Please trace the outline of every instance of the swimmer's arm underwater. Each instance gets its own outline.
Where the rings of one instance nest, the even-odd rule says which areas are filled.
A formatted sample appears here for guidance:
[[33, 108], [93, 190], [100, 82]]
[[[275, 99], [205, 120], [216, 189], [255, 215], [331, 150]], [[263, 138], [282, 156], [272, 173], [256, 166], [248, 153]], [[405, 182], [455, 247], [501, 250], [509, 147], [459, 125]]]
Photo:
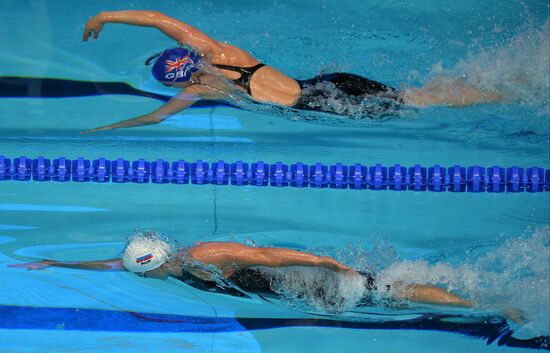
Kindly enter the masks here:
[[218, 45], [217, 42], [199, 30], [185, 23], [156, 11], [129, 10], [129, 11], [103, 12], [93, 17], [87, 22], [83, 35], [83, 41], [87, 41], [92, 34], [94, 39], [98, 38], [99, 33], [102, 29], [104, 24], [109, 23], [119, 23], [147, 27], [155, 27], [179, 43], [184, 43], [190, 45], [196, 49], [203, 53], [217, 49]]
[[[215, 242], [205, 242], [197, 245], [190, 249], [189, 253], [194, 259], [207, 264], [213, 264], [223, 270], [235, 265], [240, 266], [259, 266], [276, 267], [299, 266], [322, 267], [337, 272], [355, 272], [350, 268], [329, 257], [323, 257], [314, 255], [304, 252], [282, 248], [259, 248], [246, 246], [239, 243]], [[228, 277], [232, 274], [228, 272]]]
[[18, 264], [11, 264], [7, 266], [17, 268], [26, 268], [29, 270], [38, 270], [43, 269], [49, 267], [57, 267], [77, 269], [86, 270], [95, 270], [97, 271], [106, 270], [125, 271], [125, 269], [122, 265], [121, 259], [108, 259], [110, 260], [88, 261], [64, 261], [48, 260], [44, 260], [37, 262], [26, 263]]
[[86, 134], [100, 131], [111, 130], [121, 128], [135, 127], [147, 125], [158, 124], [171, 116], [185, 109], [202, 99], [217, 99], [222, 98], [217, 94], [212, 94], [210, 89], [207, 86], [197, 85], [189, 86], [173, 97], [171, 99], [158, 109], [150, 113], [134, 118], [125, 120], [112, 124], [84, 131], [80, 134]]

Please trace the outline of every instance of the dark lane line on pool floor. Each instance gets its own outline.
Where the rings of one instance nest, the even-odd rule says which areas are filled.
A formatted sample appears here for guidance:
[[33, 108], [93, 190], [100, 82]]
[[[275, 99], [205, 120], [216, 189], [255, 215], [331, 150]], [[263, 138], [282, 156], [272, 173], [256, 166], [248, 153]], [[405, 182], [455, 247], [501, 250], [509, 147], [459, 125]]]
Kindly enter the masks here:
[[439, 331], [464, 335], [485, 340], [488, 345], [496, 341], [498, 346], [505, 345], [511, 347], [532, 348], [550, 351], [549, 336], [543, 336], [527, 339], [517, 339], [512, 336], [512, 331], [504, 319], [500, 318], [474, 318], [457, 315], [423, 314], [413, 319], [361, 322], [311, 318], [240, 318], [192, 316], [89, 309], [71, 308], [47, 308], [1, 305], [0, 310], [0, 329], [78, 330], [83, 331], [146, 332], [197, 332], [202, 333], [247, 331], [293, 327], [327, 327], [347, 329]]

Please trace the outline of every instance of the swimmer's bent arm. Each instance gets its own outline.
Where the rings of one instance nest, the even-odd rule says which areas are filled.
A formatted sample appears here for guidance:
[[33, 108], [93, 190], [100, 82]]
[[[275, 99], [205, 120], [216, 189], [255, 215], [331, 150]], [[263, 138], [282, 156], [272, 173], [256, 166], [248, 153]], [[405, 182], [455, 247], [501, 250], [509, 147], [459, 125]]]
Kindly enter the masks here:
[[193, 258], [204, 263], [216, 265], [223, 270], [234, 265], [241, 266], [265, 266], [272, 267], [303, 266], [320, 267], [329, 269], [338, 272], [353, 272], [352, 269], [338, 262], [334, 258], [317, 256], [309, 253], [282, 248], [258, 248], [246, 246], [238, 243], [214, 242], [206, 242], [197, 245], [190, 249], [190, 253]]
[[101, 131], [122, 128], [135, 127], [160, 123], [171, 116], [185, 109], [201, 99], [215, 99], [219, 97], [208, 94], [208, 88], [200, 85], [196, 85], [188, 87], [173, 97], [171, 99], [158, 109], [150, 113], [134, 118], [125, 120], [112, 124], [84, 131], [80, 134], [86, 134]]
[[185, 43], [203, 53], [216, 49], [219, 43], [199, 30], [185, 23], [156, 11], [130, 10], [128, 11], [103, 12], [93, 17], [87, 22], [83, 35], [83, 41], [87, 41], [91, 34], [95, 40], [105, 23], [120, 23], [139, 26], [150, 27], [155, 27], [179, 43]]
[[110, 260], [88, 261], [64, 261], [48, 260], [44, 260], [37, 262], [26, 263], [9, 265], [9, 267], [20, 268], [26, 268], [29, 270], [34, 270], [43, 269], [49, 267], [59, 267], [76, 269], [87, 270], [95, 270], [99, 271], [104, 270], [116, 270], [125, 271], [125, 269], [122, 265], [121, 259], [108, 259]]

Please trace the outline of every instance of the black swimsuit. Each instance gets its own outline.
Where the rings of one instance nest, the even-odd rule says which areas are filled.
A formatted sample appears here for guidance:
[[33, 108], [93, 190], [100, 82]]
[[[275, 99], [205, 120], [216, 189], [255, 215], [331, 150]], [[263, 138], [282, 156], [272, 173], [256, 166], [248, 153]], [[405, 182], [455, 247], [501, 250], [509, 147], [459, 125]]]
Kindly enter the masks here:
[[[211, 281], [204, 281], [184, 271], [182, 276], [178, 278], [188, 285], [200, 290], [241, 297], [251, 297], [244, 292], [252, 293], [266, 297], [277, 297], [281, 296], [272, 289], [272, 284], [273, 278], [260, 269], [251, 267], [243, 267], [234, 272], [226, 281], [228, 283], [222, 284]], [[366, 279], [365, 284], [368, 293], [377, 290], [375, 277], [371, 273], [365, 272], [358, 272]], [[368, 305], [371, 303], [368, 295], [360, 301], [359, 305]], [[317, 293], [320, 298], [324, 297], [321, 289]]]
[[[345, 73], [333, 73], [319, 75], [311, 79], [305, 80], [296, 80], [301, 87], [301, 94], [296, 104], [290, 108], [305, 110], [319, 111], [344, 115], [357, 115], [355, 111], [358, 106], [360, 112], [359, 117], [378, 118], [390, 115], [394, 115], [402, 100], [397, 90], [381, 83], [358, 75]], [[240, 73], [240, 77], [232, 80], [236, 85], [245, 89], [251, 96], [250, 81], [254, 73], [266, 64], [261, 63], [252, 67], [242, 67], [218, 64], [212, 64], [217, 68]], [[373, 98], [368, 103], [364, 104], [365, 99]], [[335, 101], [340, 102], [340, 107], [335, 106]]]
[[[387, 116], [397, 116], [402, 101], [398, 91], [381, 83], [357, 75], [345, 73], [333, 73], [320, 75], [308, 80], [296, 80], [301, 88], [301, 94], [297, 102], [292, 108], [304, 110], [327, 112], [347, 116], [376, 119]], [[0, 77], [0, 97], [72, 97], [111, 94], [120, 94], [135, 95], [160, 99], [166, 102], [170, 97], [165, 96], [136, 89], [124, 83], [114, 82], [92, 82], [42, 78]], [[232, 80], [235, 84], [245, 89], [251, 96], [250, 81], [254, 73], [266, 64], [261, 64], [246, 68], [227, 65], [213, 65], [221, 69], [237, 72], [241, 75], [238, 79]], [[202, 103], [198, 102], [194, 105], [196, 106]], [[211, 102], [202, 104], [212, 104]]]
[[323, 74], [308, 80], [297, 80], [301, 88], [301, 95], [296, 103], [292, 108], [303, 110], [317, 111], [352, 117], [355, 120], [371, 119], [378, 120], [390, 118], [399, 115], [402, 99], [400, 92], [391, 87], [355, 74], [343, 73], [332, 73], [330, 74]]
[[[234, 274], [230, 276], [228, 280], [236, 284], [244, 290], [256, 293], [274, 293], [271, 287], [272, 277], [268, 275], [264, 272], [256, 268], [245, 267], [237, 270]], [[370, 273], [366, 272], [358, 272], [366, 279], [365, 286], [368, 291], [376, 290], [377, 289], [374, 276]]]
[[346, 73], [331, 73], [329, 74], [323, 74], [307, 80], [297, 80], [302, 90], [302, 94], [294, 108], [300, 109], [313, 110], [312, 102], [318, 98], [321, 88], [316, 88], [317, 84], [329, 83], [333, 84], [336, 88], [350, 96], [363, 97], [376, 97], [401, 101], [396, 89], [378, 82], [358, 75]]
[[245, 89], [249, 95], [251, 95], [250, 82], [253, 75], [256, 71], [262, 67], [266, 66], [265, 64], [261, 63], [257, 65], [252, 67], [241, 67], [228, 65], [216, 64], [212, 65], [218, 68], [224, 70], [232, 71], [240, 73], [240, 77], [236, 79], [231, 79], [236, 85]]

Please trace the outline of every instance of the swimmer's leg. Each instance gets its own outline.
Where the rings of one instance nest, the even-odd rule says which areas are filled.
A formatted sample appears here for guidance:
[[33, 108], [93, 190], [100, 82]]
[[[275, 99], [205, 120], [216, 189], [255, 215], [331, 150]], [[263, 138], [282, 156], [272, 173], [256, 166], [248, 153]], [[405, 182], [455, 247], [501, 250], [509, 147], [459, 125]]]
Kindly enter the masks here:
[[[472, 301], [466, 300], [455, 294], [449, 292], [439, 287], [427, 285], [413, 285], [398, 289], [396, 297], [413, 301], [419, 303], [462, 307], [471, 308], [476, 304]], [[501, 313], [508, 319], [522, 326], [528, 324], [529, 321], [524, 313], [520, 310], [506, 307], [500, 309]]]
[[462, 106], [479, 104], [493, 102], [498, 102], [504, 100], [503, 96], [495, 92], [486, 92], [470, 86], [463, 80], [455, 78], [444, 78], [440, 77], [430, 82], [423, 87], [419, 88], [410, 88], [405, 90], [402, 94], [402, 98], [404, 103], [417, 106], [424, 107], [432, 105], [445, 105], [458, 107]]
[[396, 294], [396, 297], [410, 300], [414, 302], [420, 303], [452, 306], [471, 307], [475, 304], [471, 301], [468, 301], [455, 294], [449, 292], [439, 287], [426, 285], [412, 285], [398, 290]]

